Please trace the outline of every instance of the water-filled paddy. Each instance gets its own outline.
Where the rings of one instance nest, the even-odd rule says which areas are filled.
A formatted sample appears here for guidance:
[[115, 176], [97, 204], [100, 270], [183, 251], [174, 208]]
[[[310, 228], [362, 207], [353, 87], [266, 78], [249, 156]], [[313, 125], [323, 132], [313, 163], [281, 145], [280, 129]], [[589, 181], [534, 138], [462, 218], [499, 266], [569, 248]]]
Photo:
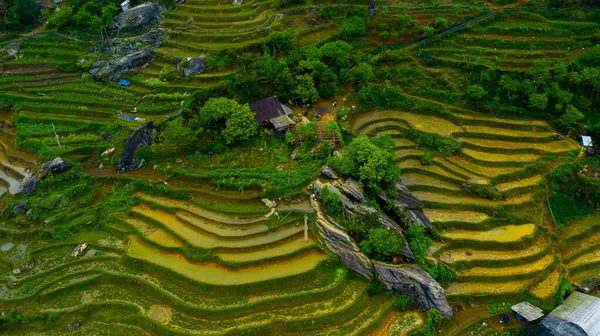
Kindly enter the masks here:
[[127, 250], [127, 254], [131, 257], [145, 260], [152, 263], [169, 269], [193, 280], [208, 284], [225, 286], [245, 284], [290, 276], [306, 272], [316, 267], [323, 260], [327, 258], [326, 254], [316, 251], [311, 252], [286, 261], [282, 263], [263, 265], [241, 270], [231, 270], [215, 265], [206, 265], [192, 263], [179, 255], [173, 255], [167, 254], [153, 247], [145, 245], [135, 235], [130, 235], [130, 244]]
[[515, 242], [527, 237], [533, 236], [535, 229], [535, 224], [524, 224], [522, 225], [509, 225], [500, 227], [485, 231], [475, 231], [461, 230], [447, 231], [441, 234], [444, 237], [454, 240], [469, 240], [495, 242]]

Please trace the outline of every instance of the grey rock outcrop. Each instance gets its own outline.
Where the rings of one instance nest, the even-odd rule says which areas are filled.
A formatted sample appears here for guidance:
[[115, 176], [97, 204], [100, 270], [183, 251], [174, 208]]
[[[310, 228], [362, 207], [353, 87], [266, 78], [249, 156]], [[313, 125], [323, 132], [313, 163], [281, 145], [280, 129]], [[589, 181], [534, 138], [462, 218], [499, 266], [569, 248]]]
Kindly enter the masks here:
[[372, 263], [366, 255], [360, 251], [359, 247], [355, 242], [348, 234], [346, 230], [325, 214], [320, 205], [315, 200], [311, 199], [311, 203], [317, 214], [317, 226], [319, 227], [320, 235], [326, 246], [335, 254], [340, 258], [340, 262], [347, 267], [366, 278], [372, 281], [374, 268]]
[[333, 185], [329, 183], [323, 183], [317, 179], [313, 185], [313, 190], [316, 195], [320, 195], [321, 190], [326, 186], [330, 191], [339, 195], [343, 206], [345, 209], [355, 214], [368, 215], [373, 215], [377, 217], [380, 224], [385, 227], [394, 234], [402, 238], [405, 243], [403, 244], [401, 254], [410, 261], [414, 260], [414, 256], [407, 243], [402, 230], [401, 227], [385, 214], [378, 210], [361, 203], [352, 200]]
[[21, 183], [20, 185], [21, 191], [25, 195], [33, 193], [37, 188], [39, 184], [39, 177], [36, 175], [30, 175], [24, 179]]
[[320, 241], [333, 253], [338, 256], [342, 264], [370, 281], [376, 279], [382, 283], [387, 289], [397, 291], [409, 297], [418, 308], [424, 311], [436, 307], [444, 317], [451, 318], [452, 311], [445, 297], [443, 288], [428, 274], [422, 270], [420, 266], [407, 264], [401, 265], [388, 264], [370, 260], [360, 249], [356, 243], [349, 235], [347, 231], [326, 214], [321, 205], [315, 200], [311, 198], [311, 205], [315, 210], [317, 217], [316, 223], [319, 230]]
[[334, 169], [327, 165], [326, 165], [322, 167], [320, 173], [321, 175], [331, 179], [338, 179], [339, 177], [337, 173]]
[[142, 146], [152, 146], [154, 127], [152, 122], [149, 122], [137, 128], [128, 138], [121, 156], [116, 168], [117, 173], [122, 173], [134, 170], [138, 168], [143, 164], [142, 160], [138, 159], [136, 155], [137, 150]]
[[101, 64], [95, 64], [93, 68], [88, 72], [97, 79], [107, 79], [111, 80], [120, 78], [124, 74], [135, 70], [146, 64], [156, 58], [156, 53], [151, 49], [143, 50], [132, 53], [112, 61], [104, 62], [97, 62]]
[[407, 226], [414, 225], [421, 225], [431, 232], [433, 229], [431, 223], [423, 211], [423, 210], [420, 200], [412, 192], [402, 185], [398, 183], [395, 188], [397, 195], [394, 199], [391, 198], [383, 192], [378, 193], [378, 198], [385, 208], [389, 209], [388, 213], [397, 221]]
[[27, 204], [28, 204], [29, 201], [26, 199], [22, 199], [20, 203], [21, 204], [19, 204], [13, 208], [13, 212], [16, 214], [18, 214], [24, 212]]
[[21, 192], [26, 195], [36, 191], [40, 181], [46, 177], [51, 174], [56, 175], [62, 174], [71, 168], [71, 164], [65, 160], [61, 158], [56, 158], [52, 160], [42, 163], [40, 172], [31, 173], [21, 182], [20, 187]]
[[61, 158], [56, 158], [51, 161], [44, 162], [41, 166], [42, 171], [44, 176], [48, 174], [52, 174], [57, 175], [61, 174], [65, 172], [69, 169], [71, 168], [71, 164], [65, 160]]
[[358, 182], [351, 178], [349, 178], [344, 181], [335, 181], [334, 186], [341, 190], [345, 194], [356, 201], [361, 203], [365, 203], [365, 197], [361, 187], [358, 184]]
[[[176, 66], [177, 70], [185, 76], [189, 76], [195, 74], [200, 73], [205, 70], [206, 66], [205, 63], [204, 58], [198, 57], [200, 58], [191, 58], [187, 61], [183, 61], [183, 57], [178, 57], [176, 60]], [[187, 65], [183, 67], [182, 63], [187, 63]]]
[[445, 297], [443, 288], [427, 273], [422, 270], [419, 266], [406, 264], [398, 265], [385, 264], [380, 262], [373, 261], [379, 279], [388, 289], [392, 289], [401, 293], [409, 297], [416, 306], [423, 311], [435, 308], [447, 319], [452, 318], [452, 310]]
[[118, 31], [122, 34], [139, 33], [155, 25], [164, 18], [163, 13], [166, 10], [157, 3], [148, 2], [126, 10], [120, 13], [114, 17], [109, 26], [109, 30]]

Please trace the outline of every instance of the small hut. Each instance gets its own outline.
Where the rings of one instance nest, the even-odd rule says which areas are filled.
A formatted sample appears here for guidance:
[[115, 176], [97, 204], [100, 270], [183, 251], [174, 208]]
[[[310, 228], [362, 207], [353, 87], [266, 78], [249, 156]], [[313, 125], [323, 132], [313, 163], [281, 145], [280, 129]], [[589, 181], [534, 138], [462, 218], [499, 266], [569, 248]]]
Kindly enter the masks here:
[[573, 292], [564, 302], [553, 310], [538, 326], [536, 335], [543, 335], [562, 336], [566, 335], [573, 336], [600, 336], [600, 298], [577, 292]]
[[544, 316], [543, 310], [525, 301], [512, 306], [511, 308], [517, 315], [517, 319], [524, 324], [528, 325], [533, 322]]
[[267, 98], [250, 104], [250, 108], [255, 114], [255, 119], [261, 128], [273, 128], [278, 131], [282, 132], [295, 125], [295, 123], [289, 116], [292, 112], [292, 110], [281, 103], [277, 96]]

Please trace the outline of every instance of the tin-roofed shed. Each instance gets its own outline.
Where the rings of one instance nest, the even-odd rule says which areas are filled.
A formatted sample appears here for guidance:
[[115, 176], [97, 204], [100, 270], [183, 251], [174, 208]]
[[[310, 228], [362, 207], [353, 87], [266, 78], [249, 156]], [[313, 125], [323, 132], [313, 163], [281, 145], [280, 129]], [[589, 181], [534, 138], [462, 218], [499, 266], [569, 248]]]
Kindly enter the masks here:
[[543, 310], [525, 301], [512, 306], [511, 309], [516, 313], [524, 318], [528, 322], [532, 322], [544, 316]]
[[589, 136], [582, 136], [582, 143], [583, 147], [593, 147], [592, 138]]
[[548, 334], [555, 336], [561, 336], [565, 335], [574, 336], [600, 336], [600, 298], [578, 292], [574, 292], [560, 305], [553, 310], [541, 323], [541, 327], [543, 327]]

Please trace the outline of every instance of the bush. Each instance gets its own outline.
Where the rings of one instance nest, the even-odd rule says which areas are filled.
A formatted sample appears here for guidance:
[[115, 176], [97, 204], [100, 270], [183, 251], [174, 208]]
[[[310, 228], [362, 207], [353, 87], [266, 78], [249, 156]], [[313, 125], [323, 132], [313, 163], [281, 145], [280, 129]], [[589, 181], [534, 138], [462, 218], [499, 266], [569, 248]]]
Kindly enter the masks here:
[[409, 246], [415, 257], [415, 261], [421, 263], [426, 259], [427, 255], [427, 251], [429, 247], [433, 244], [432, 240], [426, 235], [425, 228], [419, 225], [411, 225], [405, 233]]
[[457, 279], [456, 275], [448, 268], [443, 264], [438, 262], [437, 266], [431, 262], [427, 262], [422, 265], [423, 270], [433, 277], [443, 288], [448, 286]]
[[412, 335], [415, 336], [436, 336], [438, 327], [443, 319], [443, 317], [437, 309], [433, 308], [428, 310], [426, 319], [424, 325], [419, 329], [415, 331]]
[[320, 198], [323, 203], [324, 204], [328, 214], [332, 217], [337, 219], [342, 213], [342, 204], [340, 196], [337, 193], [331, 192], [326, 185], [320, 192]]
[[391, 235], [386, 228], [376, 228], [370, 230], [367, 239], [363, 241], [359, 244], [362, 251], [366, 254], [378, 260], [391, 260], [392, 257], [400, 254], [402, 249], [403, 241], [397, 236]]
[[432, 27], [428, 26], [424, 26], [422, 29], [425, 37], [430, 37], [434, 36], [435, 32], [435, 29]]
[[400, 311], [405, 311], [410, 301], [408, 297], [403, 296], [398, 298], [393, 301], [392, 306], [396, 309]]

